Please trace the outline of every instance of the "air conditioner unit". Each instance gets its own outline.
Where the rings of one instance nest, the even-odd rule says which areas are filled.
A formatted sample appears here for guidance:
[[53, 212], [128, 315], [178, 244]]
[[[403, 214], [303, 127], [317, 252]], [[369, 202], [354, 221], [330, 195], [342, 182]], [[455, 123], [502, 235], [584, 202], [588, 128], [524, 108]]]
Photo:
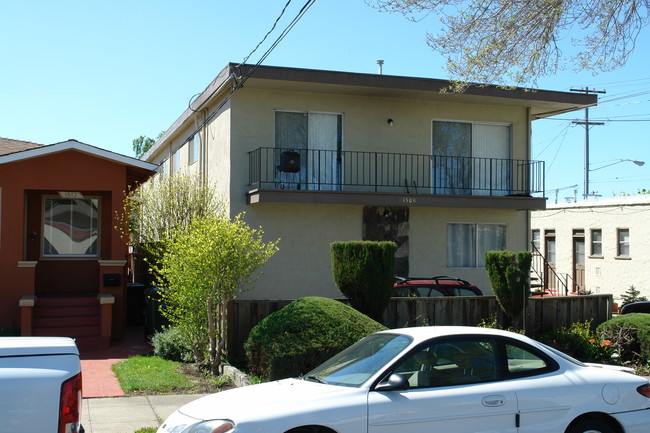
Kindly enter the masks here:
[[295, 151], [283, 151], [280, 155], [280, 163], [277, 167], [279, 171], [284, 172], [291, 173], [295, 173], [300, 171], [300, 154]]

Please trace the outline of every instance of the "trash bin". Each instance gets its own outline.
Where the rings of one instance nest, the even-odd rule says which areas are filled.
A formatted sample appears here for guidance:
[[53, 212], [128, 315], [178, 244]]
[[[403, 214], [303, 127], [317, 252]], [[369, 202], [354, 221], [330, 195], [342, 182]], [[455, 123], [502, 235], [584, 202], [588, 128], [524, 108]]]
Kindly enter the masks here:
[[145, 301], [144, 284], [134, 283], [128, 283], [126, 290], [126, 318], [127, 326], [143, 326], [145, 322]]
[[160, 311], [160, 306], [163, 305], [161, 294], [166, 288], [151, 287], [145, 290], [145, 326], [144, 328], [145, 338], [149, 339], [157, 332], [161, 331], [169, 325], [169, 321], [164, 317]]

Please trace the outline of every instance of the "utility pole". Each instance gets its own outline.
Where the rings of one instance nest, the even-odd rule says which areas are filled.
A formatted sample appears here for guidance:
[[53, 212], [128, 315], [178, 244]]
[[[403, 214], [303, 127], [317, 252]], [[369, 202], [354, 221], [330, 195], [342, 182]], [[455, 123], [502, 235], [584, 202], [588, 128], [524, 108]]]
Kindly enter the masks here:
[[[584, 157], [584, 190], [583, 199], [587, 201], [589, 194], [589, 127], [596, 125], [603, 125], [605, 122], [589, 122], [589, 107], [585, 107], [585, 116], [584, 121], [574, 121], [571, 123], [585, 126], [585, 134]], [[605, 94], [606, 90], [596, 90], [586, 87], [578, 89], [571, 88], [570, 91], [577, 92], [581, 92], [587, 94], [593, 93], [594, 94]]]

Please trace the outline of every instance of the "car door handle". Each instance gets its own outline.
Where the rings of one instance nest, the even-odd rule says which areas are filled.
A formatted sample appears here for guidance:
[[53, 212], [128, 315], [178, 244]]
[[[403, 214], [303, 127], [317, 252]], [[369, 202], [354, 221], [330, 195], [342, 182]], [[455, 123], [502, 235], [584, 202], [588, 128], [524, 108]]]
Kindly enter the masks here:
[[487, 395], [489, 396], [485, 396], [482, 400], [482, 404], [487, 407], [497, 407], [505, 405], [506, 400], [505, 396], [499, 395]]

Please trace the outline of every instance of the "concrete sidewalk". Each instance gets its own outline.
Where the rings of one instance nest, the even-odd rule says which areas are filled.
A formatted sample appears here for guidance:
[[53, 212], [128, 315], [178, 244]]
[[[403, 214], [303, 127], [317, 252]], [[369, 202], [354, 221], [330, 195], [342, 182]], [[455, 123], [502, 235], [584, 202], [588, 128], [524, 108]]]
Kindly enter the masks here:
[[83, 400], [82, 415], [82, 425], [86, 433], [132, 433], [144, 427], [158, 428], [165, 419], [178, 408], [187, 403], [205, 395], [203, 394], [190, 394], [186, 395], [162, 395], [127, 397], [93, 398]]

